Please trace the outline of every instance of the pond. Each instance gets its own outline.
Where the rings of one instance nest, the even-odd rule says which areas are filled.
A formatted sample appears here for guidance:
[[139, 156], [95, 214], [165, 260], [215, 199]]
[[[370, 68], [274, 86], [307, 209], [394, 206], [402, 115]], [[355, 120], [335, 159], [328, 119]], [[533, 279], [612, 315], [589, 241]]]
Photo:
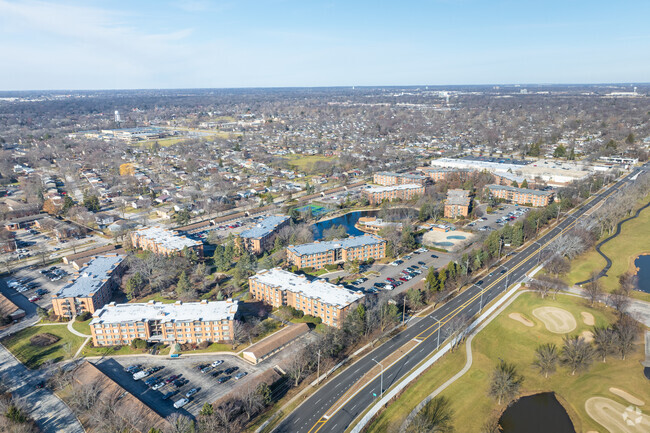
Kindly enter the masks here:
[[452, 239], [461, 240], [466, 239], [466, 237], [461, 235], [451, 235], [446, 237], [448, 238], [446, 239]]
[[360, 217], [376, 216], [388, 221], [402, 221], [403, 219], [417, 215], [417, 210], [408, 208], [395, 208], [397, 209], [379, 210], [357, 211], [350, 212], [338, 217], [318, 222], [312, 225], [312, 229], [314, 234], [314, 240], [322, 239], [324, 230], [335, 226], [342, 225], [346, 228], [346, 232], [351, 236], [360, 236], [365, 233], [354, 227]]
[[503, 433], [546, 433], [550, 432], [559, 433], [576, 433], [573, 425], [567, 413], [564, 408], [555, 397], [554, 393], [542, 393], [520, 398], [505, 410], [499, 421], [503, 429]]
[[637, 288], [641, 291], [648, 293], [650, 293], [650, 255], [640, 255], [635, 261], [635, 265], [638, 270], [637, 277]]

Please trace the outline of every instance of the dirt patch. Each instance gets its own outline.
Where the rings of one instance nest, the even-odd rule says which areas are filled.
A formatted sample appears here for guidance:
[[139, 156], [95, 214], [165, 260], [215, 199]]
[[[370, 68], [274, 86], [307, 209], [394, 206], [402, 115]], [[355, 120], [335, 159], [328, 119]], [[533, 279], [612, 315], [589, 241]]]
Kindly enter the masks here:
[[647, 433], [650, 429], [650, 416], [643, 414], [639, 408], [634, 406], [625, 406], [610, 399], [602, 397], [592, 397], [585, 402], [585, 409], [588, 415], [597, 422], [611, 432], [630, 433]]
[[540, 307], [533, 310], [533, 315], [544, 323], [547, 329], [551, 332], [561, 334], [565, 334], [574, 330], [577, 326], [577, 322], [571, 313], [563, 309], [555, 307]]
[[585, 330], [580, 335], [585, 341], [589, 343], [593, 341], [594, 337], [593, 333], [591, 331]]
[[581, 312], [582, 319], [584, 323], [585, 324], [589, 326], [593, 326], [595, 325], [595, 321], [594, 317], [591, 313], [585, 312]]
[[49, 346], [59, 341], [61, 337], [48, 333], [43, 333], [32, 336], [30, 339], [30, 344], [34, 346], [40, 347], [44, 347]]
[[532, 321], [525, 317], [520, 313], [509, 313], [508, 317], [518, 322], [519, 322], [528, 327], [532, 327], [535, 325]]
[[644, 401], [638, 398], [619, 388], [611, 387], [609, 391], [625, 400], [630, 403], [637, 406], [642, 406], [646, 403]]

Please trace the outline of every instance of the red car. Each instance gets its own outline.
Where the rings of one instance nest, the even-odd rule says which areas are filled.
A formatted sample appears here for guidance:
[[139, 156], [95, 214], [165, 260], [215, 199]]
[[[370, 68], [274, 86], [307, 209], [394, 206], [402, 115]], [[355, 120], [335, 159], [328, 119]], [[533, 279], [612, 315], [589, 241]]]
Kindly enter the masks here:
[[404, 282], [408, 281], [406, 278], [402, 277], [400, 277], [399, 280]]
[[180, 376], [176, 375], [173, 375], [171, 376], [165, 380], [166, 383], [170, 383], [177, 379]]
[[33, 296], [29, 298], [30, 303], [31, 302], [35, 302], [41, 299], [39, 296]]

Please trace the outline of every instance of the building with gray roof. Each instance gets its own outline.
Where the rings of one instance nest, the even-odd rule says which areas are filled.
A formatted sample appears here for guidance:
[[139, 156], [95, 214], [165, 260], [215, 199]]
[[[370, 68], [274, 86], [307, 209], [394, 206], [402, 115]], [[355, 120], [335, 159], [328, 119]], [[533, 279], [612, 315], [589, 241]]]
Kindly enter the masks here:
[[280, 229], [290, 223], [290, 217], [283, 215], [273, 215], [264, 219], [251, 228], [240, 233], [237, 238], [237, 244], [240, 249], [244, 249], [253, 254], [258, 255], [272, 248], [276, 236]]
[[345, 239], [310, 243], [294, 246], [287, 247], [287, 259], [289, 263], [297, 267], [298, 269], [308, 267], [316, 269], [320, 269], [326, 266], [341, 263], [348, 261], [356, 261], [363, 262], [371, 259], [376, 260], [385, 257], [387, 241], [378, 236], [367, 234], [362, 236], [350, 237]]

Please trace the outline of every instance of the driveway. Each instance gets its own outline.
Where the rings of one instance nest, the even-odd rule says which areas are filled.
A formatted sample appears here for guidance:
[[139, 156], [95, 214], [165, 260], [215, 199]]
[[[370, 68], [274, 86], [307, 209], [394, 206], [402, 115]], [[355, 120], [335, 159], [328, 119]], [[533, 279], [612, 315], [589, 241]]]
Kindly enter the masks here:
[[4, 346], [0, 345], [0, 375], [4, 384], [8, 387], [13, 395], [23, 400], [31, 415], [45, 433], [84, 433], [84, 429], [67, 405], [66, 405], [48, 389], [36, 389], [35, 385], [44, 380], [46, 374], [43, 370], [30, 371], [22, 364], [16, 360]]

